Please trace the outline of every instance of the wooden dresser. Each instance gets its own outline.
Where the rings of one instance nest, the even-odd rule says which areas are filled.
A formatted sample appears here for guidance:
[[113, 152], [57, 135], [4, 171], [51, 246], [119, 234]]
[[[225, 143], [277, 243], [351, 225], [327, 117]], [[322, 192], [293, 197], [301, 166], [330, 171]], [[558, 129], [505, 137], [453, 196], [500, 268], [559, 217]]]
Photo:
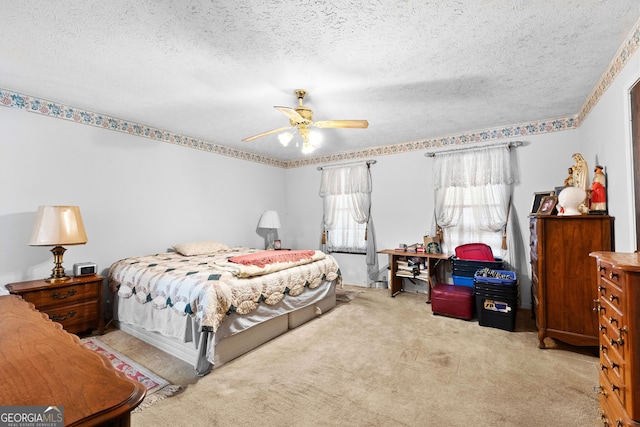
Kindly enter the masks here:
[[593, 251], [614, 251], [613, 236], [613, 217], [603, 215], [559, 216], [530, 216], [530, 244], [532, 304], [538, 329], [539, 347], [545, 348], [544, 338], [549, 337], [577, 346], [598, 346], [598, 318], [594, 310], [594, 302], [598, 297], [596, 285], [598, 278], [594, 260], [588, 256]]
[[603, 424], [607, 426], [640, 426], [640, 253], [595, 252], [590, 254], [597, 259], [597, 270], [599, 274], [598, 290], [599, 297], [596, 309], [599, 314], [600, 366], [600, 378], [599, 397]]
[[102, 298], [104, 277], [97, 275], [73, 277], [66, 281], [58, 283], [50, 283], [43, 280], [36, 280], [14, 283], [6, 285], [10, 293], [18, 295], [35, 305], [38, 310], [47, 313], [51, 320], [61, 323], [65, 330], [72, 333], [76, 333], [97, 329], [99, 334], [104, 333], [104, 319], [102, 313]]
[[52, 322], [46, 314], [36, 311], [32, 304], [15, 295], [0, 296], [0, 374], [0, 407], [11, 406], [54, 406], [63, 409], [65, 426], [130, 426], [130, 413], [145, 397], [145, 388], [141, 383], [127, 379], [123, 374], [115, 370], [107, 358], [86, 348], [77, 337], [63, 330], [60, 324]]

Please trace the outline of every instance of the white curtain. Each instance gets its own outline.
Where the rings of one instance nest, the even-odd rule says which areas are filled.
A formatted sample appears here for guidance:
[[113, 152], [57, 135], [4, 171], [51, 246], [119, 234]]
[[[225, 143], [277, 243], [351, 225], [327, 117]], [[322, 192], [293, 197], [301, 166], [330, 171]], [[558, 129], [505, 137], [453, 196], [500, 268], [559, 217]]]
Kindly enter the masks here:
[[[329, 244], [323, 249], [329, 252], [339, 251], [350, 252], [362, 252], [361, 242], [366, 238], [366, 262], [369, 281], [377, 280], [377, 259], [374, 228], [371, 213], [371, 200], [372, 182], [368, 163], [357, 164], [323, 168], [321, 180], [320, 195], [323, 199], [324, 214], [323, 219], [323, 230], [332, 233], [343, 233], [337, 240], [341, 242], [339, 247]], [[342, 227], [340, 219], [341, 215], [346, 209], [349, 213], [351, 218], [358, 224], [367, 224], [360, 229], [366, 234], [362, 235], [352, 227]]]
[[442, 229], [443, 240], [442, 247], [451, 254], [457, 246], [467, 243], [485, 243], [492, 247], [495, 256], [501, 257], [506, 263], [515, 262], [515, 255], [508, 249], [513, 246], [509, 242], [512, 233], [508, 230], [511, 196], [516, 173], [512, 164], [510, 148], [505, 146], [465, 150], [448, 153], [436, 154], [433, 167], [435, 198], [435, 218], [436, 226]]

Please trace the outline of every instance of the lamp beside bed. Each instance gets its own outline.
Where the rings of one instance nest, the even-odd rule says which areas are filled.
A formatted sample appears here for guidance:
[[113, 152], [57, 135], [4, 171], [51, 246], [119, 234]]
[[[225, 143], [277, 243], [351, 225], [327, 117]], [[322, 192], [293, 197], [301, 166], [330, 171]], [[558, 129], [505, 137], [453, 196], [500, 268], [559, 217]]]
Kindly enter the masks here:
[[278, 213], [274, 210], [266, 210], [262, 215], [259, 222], [258, 227], [262, 229], [267, 229], [266, 242], [265, 249], [270, 250], [274, 250], [275, 230], [281, 227], [281, 225]]

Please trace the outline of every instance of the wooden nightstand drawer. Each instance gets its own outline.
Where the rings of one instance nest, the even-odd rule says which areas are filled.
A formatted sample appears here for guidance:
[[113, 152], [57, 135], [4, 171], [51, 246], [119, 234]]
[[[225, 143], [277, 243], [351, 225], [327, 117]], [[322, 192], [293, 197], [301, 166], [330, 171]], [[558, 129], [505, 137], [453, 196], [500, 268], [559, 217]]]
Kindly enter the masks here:
[[98, 313], [97, 300], [87, 302], [69, 305], [41, 310], [47, 314], [52, 321], [60, 323], [67, 332], [75, 333], [98, 328]]
[[104, 282], [104, 277], [97, 275], [73, 277], [66, 281], [58, 283], [50, 283], [43, 280], [37, 280], [10, 284], [6, 286], [10, 293], [18, 295], [34, 305], [36, 309], [49, 315], [50, 319], [61, 324], [67, 332], [77, 333], [97, 329], [101, 335], [104, 331], [104, 320], [102, 314], [102, 294]]
[[98, 285], [102, 285], [102, 281], [85, 284], [74, 285], [49, 289], [38, 290], [21, 294], [24, 299], [34, 304], [39, 309], [44, 309], [57, 306], [61, 304], [70, 304], [87, 300], [97, 300], [98, 296]]

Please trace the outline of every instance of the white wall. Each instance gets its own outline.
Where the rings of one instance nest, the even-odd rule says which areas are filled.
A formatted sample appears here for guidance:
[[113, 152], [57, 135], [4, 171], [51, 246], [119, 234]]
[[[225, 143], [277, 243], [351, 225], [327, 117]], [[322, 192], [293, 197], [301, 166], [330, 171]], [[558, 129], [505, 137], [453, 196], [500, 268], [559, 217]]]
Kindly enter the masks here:
[[175, 243], [213, 239], [232, 245], [263, 247], [264, 239], [256, 230], [261, 213], [268, 208], [284, 211], [285, 194], [271, 189], [284, 187], [285, 170], [196, 150], [9, 108], [0, 108], [0, 127], [2, 134], [0, 145], [0, 284], [47, 277], [51, 274], [53, 259], [48, 247], [29, 247], [28, 241], [38, 205], [67, 204], [80, 206], [89, 241], [86, 245], [68, 247], [64, 257], [64, 265], [68, 271], [76, 262], [95, 261], [103, 274], [113, 261], [129, 256], [162, 252]]
[[609, 214], [615, 217], [616, 252], [632, 252], [636, 250], [635, 233], [635, 213], [633, 199], [633, 181], [631, 121], [629, 90], [640, 78], [640, 49], [632, 57], [579, 128], [579, 136], [582, 153], [592, 170], [597, 157], [598, 163], [606, 167]]
[[[434, 205], [432, 168], [433, 158], [425, 157], [423, 151], [376, 157], [377, 163], [371, 166], [373, 184], [372, 211], [376, 233], [378, 250], [397, 247], [399, 243], [412, 243], [421, 242], [424, 234], [431, 231]], [[578, 150], [577, 130], [559, 132], [516, 138], [526, 143], [513, 151], [520, 170], [520, 181], [514, 189], [513, 210], [519, 224], [521, 253], [527, 257], [520, 260], [520, 281], [523, 306], [530, 306], [530, 270], [528, 253], [529, 231], [528, 220], [534, 192], [551, 190], [561, 185], [566, 177], [567, 168], [573, 164], [572, 154]], [[315, 166], [291, 169], [286, 171], [287, 193], [287, 210], [293, 217], [296, 228], [287, 229], [292, 236], [296, 236], [293, 243], [295, 247], [318, 247], [322, 207], [321, 199], [318, 195], [320, 173]], [[366, 270], [364, 256], [336, 254], [346, 283], [366, 286]], [[379, 263], [381, 268], [388, 265], [388, 257], [380, 254]], [[308, 224], [302, 218], [309, 220]]]
[[[153, 253], [164, 250], [175, 243], [205, 239], [217, 239], [231, 245], [263, 246], [263, 238], [256, 229], [260, 214], [267, 209], [277, 209], [281, 216], [282, 228], [278, 232], [284, 248], [319, 248], [322, 204], [318, 195], [320, 172], [313, 166], [286, 170], [195, 150], [8, 108], [0, 108], [0, 127], [3, 131], [0, 146], [0, 284], [49, 276], [53, 264], [49, 248], [29, 247], [27, 243], [37, 208], [41, 204], [71, 204], [80, 205], [89, 237], [88, 245], [67, 248], [65, 267], [70, 268], [75, 262], [95, 261], [104, 273], [111, 263], [127, 256]], [[526, 143], [514, 151], [520, 172], [520, 182], [515, 186], [513, 208], [520, 234], [518, 243], [522, 252], [519, 271], [522, 307], [531, 307], [528, 217], [534, 192], [550, 190], [563, 183], [574, 152], [582, 152], [592, 169], [596, 162], [607, 166], [610, 215], [616, 216], [615, 235], [617, 251], [633, 251], [635, 246], [633, 230], [632, 171], [630, 161], [629, 88], [640, 76], [640, 52], [636, 52], [579, 129], [515, 138]], [[432, 225], [433, 199], [431, 165], [433, 161], [421, 151], [377, 157], [372, 169], [374, 187], [372, 213], [375, 221], [378, 249], [392, 248], [398, 244], [419, 242]], [[366, 286], [366, 270], [363, 256], [338, 254], [338, 259], [346, 283]], [[379, 256], [380, 268], [388, 264], [387, 256]]]
[[[607, 167], [608, 180], [609, 214], [615, 217], [615, 242], [617, 251], [635, 251], [634, 227], [634, 206], [632, 198], [632, 170], [630, 158], [631, 138], [630, 134], [629, 89], [640, 77], [640, 51], [637, 51], [578, 129], [514, 138], [525, 142], [523, 146], [515, 149], [515, 157], [520, 173], [520, 182], [514, 187], [513, 209], [520, 234], [518, 242], [520, 255], [518, 272], [522, 307], [531, 307], [530, 286], [529, 217], [534, 192], [549, 191], [563, 184], [568, 168], [573, 165], [572, 153], [581, 152], [592, 170], [596, 162]], [[422, 235], [430, 229], [432, 223], [433, 199], [431, 167], [433, 160], [424, 156], [424, 152], [412, 152], [376, 158], [378, 164], [372, 165], [373, 193], [372, 213], [376, 230], [378, 250], [395, 247], [400, 243], [413, 243], [421, 241]], [[287, 229], [294, 247], [318, 247], [322, 205], [318, 193], [320, 173], [315, 166], [310, 166], [286, 171], [287, 209], [292, 224]], [[363, 255], [337, 255], [346, 283], [366, 286], [366, 269]], [[387, 255], [378, 258], [381, 267], [388, 265]]]

